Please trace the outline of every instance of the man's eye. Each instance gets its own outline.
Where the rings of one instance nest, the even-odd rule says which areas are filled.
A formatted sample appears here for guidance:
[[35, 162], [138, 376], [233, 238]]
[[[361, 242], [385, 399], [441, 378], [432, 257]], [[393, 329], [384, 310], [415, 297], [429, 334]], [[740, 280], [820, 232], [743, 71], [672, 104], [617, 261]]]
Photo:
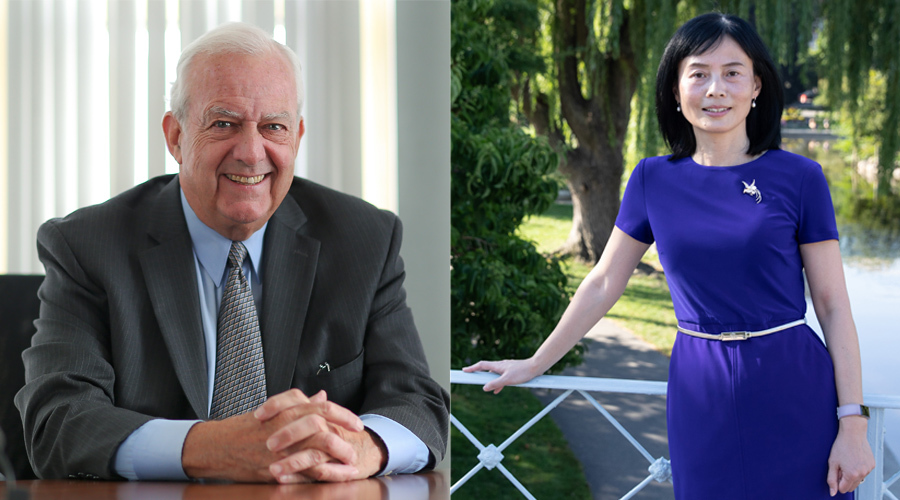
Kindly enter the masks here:
[[282, 131], [286, 129], [285, 125], [274, 123], [272, 124], [268, 124], [265, 126], [268, 130], [277, 131]]
[[214, 122], [214, 127], [219, 128], [227, 128], [232, 126], [233, 125], [229, 122], [221, 120], [219, 120]]

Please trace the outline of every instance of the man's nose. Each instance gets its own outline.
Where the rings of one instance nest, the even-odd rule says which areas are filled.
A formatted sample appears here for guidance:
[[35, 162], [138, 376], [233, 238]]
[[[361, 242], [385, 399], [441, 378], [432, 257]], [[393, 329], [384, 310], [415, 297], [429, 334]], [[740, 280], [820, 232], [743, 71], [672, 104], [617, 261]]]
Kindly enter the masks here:
[[255, 127], [244, 127], [239, 137], [239, 141], [234, 149], [233, 154], [236, 159], [250, 166], [254, 166], [262, 161], [266, 156], [263, 137]]

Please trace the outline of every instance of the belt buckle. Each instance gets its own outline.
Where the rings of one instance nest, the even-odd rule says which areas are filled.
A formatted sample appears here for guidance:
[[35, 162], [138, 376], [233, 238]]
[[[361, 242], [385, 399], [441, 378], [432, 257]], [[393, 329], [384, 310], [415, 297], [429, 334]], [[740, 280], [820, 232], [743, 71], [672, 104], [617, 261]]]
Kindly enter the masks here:
[[721, 341], [730, 341], [745, 340], [751, 338], [751, 332], [747, 331], [736, 331], [732, 332], [721, 332]]

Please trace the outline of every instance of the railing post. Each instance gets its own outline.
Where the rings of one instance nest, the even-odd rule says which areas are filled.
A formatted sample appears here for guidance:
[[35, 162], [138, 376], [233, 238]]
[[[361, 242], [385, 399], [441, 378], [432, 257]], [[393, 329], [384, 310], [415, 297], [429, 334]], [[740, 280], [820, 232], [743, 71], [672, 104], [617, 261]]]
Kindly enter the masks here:
[[876, 461], [876, 467], [859, 487], [857, 490], [858, 500], [880, 500], [883, 498], [884, 478], [884, 456], [885, 408], [870, 408], [870, 418], [868, 425], [867, 437]]

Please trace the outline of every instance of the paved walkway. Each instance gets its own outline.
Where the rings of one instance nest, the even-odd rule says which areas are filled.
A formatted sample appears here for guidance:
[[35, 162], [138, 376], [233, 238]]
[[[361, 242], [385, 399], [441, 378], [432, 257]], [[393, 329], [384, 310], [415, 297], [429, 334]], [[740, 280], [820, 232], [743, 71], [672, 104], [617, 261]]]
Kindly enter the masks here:
[[[579, 395], [572, 395], [550, 413], [568, 441], [571, 449], [581, 462], [594, 500], [619, 499], [649, 475], [647, 460], [589, 403]], [[563, 375], [662, 381], [667, 380], [668, 358], [657, 351], [650, 345], [608, 319], [603, 319], [586, 336], [591, 342], [582, 365], [564, 370]], [[667, 406], [663, 396], [593, 393], [594, 397], [655, 457], [668, 457], [665, 411]], [[672, 484], [653, 482], [633, 498], [643, 500], [674, 500]], [[554, 390], [532, 390], [545, 405], [562, 392]]]
[[[618, 500], [648, 476], [648, 462], [597, 410], [579, 395], [572, 395], [550, 413], [568, 441], [571, 449], [582, 464], [594, 500]], [[592, 340], [582, 366], [566, 369], [562, 374], [594, 377], [666, 381], [669, 360], [650, 345], [608, 319], [604, 319], [585, 336]], [[593, 393], [594, 397], [644, 446], [653, 457], [669, 457], [667, 442], [665, 414], [665, 398], [660, 396], [625, 395]], [[672, 484], [653, 482], [633, 498], [640, 500], [674, 500]], [[890, 449], [885, 451], [885, 472], [888, 477], [900, 468]], [[551, 401], [563, 391], [556, 390], [532, 390], [545, 405]], [[900, 482], [890, 489], [896, 494], [900, 494]]]

